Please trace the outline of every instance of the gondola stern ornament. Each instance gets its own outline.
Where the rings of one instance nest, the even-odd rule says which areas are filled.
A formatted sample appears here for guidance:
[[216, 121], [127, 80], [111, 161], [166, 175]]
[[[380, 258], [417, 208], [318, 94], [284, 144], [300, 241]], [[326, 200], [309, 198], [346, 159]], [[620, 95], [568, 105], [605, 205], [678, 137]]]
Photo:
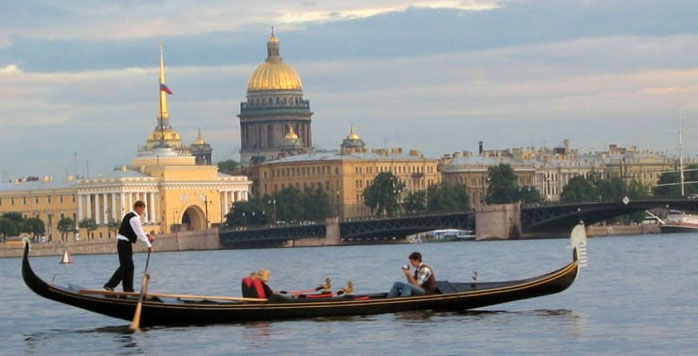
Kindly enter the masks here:
[[587, 237], [585, 225], [581, 221], [580, 224], [576, 225], [573, 229], [570, 236], [571, 243], [570, 248], [575, 250], [579, 266], [582, 267], [588, 267], [587, 242]]
[[25, 250], [31, 251], [31, 241], [26, 237], [22, 238], [23, 244]]

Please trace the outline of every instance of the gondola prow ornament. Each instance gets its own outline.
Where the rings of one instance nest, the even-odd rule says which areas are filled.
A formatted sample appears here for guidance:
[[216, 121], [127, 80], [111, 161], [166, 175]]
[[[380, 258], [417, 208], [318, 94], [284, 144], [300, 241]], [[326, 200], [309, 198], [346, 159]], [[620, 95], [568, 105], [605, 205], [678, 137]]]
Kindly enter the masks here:
[[576, 250], [578, 261], [580, 267], [588, 267], [587, 242], [587, 237], [585, 225], [581, 222], [574, 227], [570, 236], [571, 242], [570, 248]]

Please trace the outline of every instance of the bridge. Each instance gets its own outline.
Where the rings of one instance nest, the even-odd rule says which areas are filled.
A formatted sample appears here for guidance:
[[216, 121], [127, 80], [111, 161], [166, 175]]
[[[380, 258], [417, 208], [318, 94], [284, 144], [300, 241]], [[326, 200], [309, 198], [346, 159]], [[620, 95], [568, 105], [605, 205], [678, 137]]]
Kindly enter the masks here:
[[233, 248], [242, 247], [266, 247], [281, 246], [289, 241], [311, 239], [327, 239], [334, 237], [337, 243], [342, 242], [376, 240], [388, 240], [396, 237], [401, 238], [413, 234], [440, 229], [460, 229], [465, 230], [474, 228], [474, 212], [469, 212], [446, 213], [429, 215], [407, 216], [380, 218], [347, 219], [338, 221], [338, 227], [337, 236], [331, 236], [334, 230], [328, 227], [328, 223], [319, 223], [302, 225], [262, 227], [245, 229], [221, 230], [221, 244], [225, 247]]
[[583, 220], [587, 226], [616, 217], [650, 209], [661, 208], [684, 210], [698, 210], [698, 200], [628, 200], [627, 203], [622, 201], [614, 202], [577, 203], [532, 207], [525, 207], [521, 209], [521, 215], [522, 231], [527, 232], [534, 232], [550, 230], [568, 229]]
[[[475, 211], [380, 218], [363, 218], [347, 219], [332, 223], [316, 223], [300, 225], [260, 227], [220, 231], [221, 245], [229, 248], [252, 247], [278, 247], [305, 240], [316, 240], [317, 245], [327, 244], [327, 240], [334, 239], [332, 245], [354, 241], [381, 240], [404, 237], [413, 234], [440, 229], [459, 229], [464, 230], [475, 229]], [[683, 210], [698, 210], [698, 200], [637, 200], [624, 202], [604, 202], [561, 204], [542, 206], [525, 206], [520, 209], [521, 231], [524, 235], [533, 236], [537, 233], [567, 231], [580, 221], [590, 225], [619, 216], [655, 208], [667, 208]]]

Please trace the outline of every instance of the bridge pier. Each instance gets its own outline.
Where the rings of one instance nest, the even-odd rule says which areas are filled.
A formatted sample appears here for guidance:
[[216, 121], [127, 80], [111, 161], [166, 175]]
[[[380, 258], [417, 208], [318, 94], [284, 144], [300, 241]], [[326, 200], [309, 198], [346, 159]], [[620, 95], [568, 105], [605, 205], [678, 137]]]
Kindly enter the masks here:
[[521, 219], [521, 207], [519, 203], [514, 203], [510, 204], [500, 204], [488, 205], [475, 209], [476, 240], [501, 239], [516, 239], [520, 238], [522, 234]]
[[324, 243], [325, 246], [335, 246], [341, 244], [341, 237], [340, 226], [338, 217], [334, 217], [332, 218], [327, 218], [326, 221], [325, 242]]

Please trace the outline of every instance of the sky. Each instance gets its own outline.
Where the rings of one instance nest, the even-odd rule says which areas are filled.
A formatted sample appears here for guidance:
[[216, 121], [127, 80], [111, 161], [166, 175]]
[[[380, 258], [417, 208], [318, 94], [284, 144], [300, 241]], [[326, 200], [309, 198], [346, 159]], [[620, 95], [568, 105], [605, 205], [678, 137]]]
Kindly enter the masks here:
[[478, 140], [488, 149], [560, 146], [565, 138], [582, 151], [599, 151], [613, 143], [673, 154], [678, 154], [678, 119], [682, 118], [687, 153], [698, 154], [698, 8], [692, 0], [441, 0], [408, 2], [395, 0], [271, 1], [194, 1], [174, 0], [74, 1], [27, 0], [16, 2], [0, 1], [0, 178], [74, 174], [94, 176], [130, 162], [157, 123], [159, 43], [164, 42], [167, 84], [174, 94], [168, 97], [171, 123], [188, 145], [195, 139], [198, 128], [214, 149], [213, 160], [237, 159], [240, 146], [238, 107], [245, 98], [248, 76], [266, 57], [266, 44], [272, 24], [281, 43], [281, 57], [298, 71], [313, 112], [313, 142], [320, 149], [337, 149], [353, 123], [369, 147], [400, 147], [419, 150], [433, 159], [457, 151], [476, 151]]

